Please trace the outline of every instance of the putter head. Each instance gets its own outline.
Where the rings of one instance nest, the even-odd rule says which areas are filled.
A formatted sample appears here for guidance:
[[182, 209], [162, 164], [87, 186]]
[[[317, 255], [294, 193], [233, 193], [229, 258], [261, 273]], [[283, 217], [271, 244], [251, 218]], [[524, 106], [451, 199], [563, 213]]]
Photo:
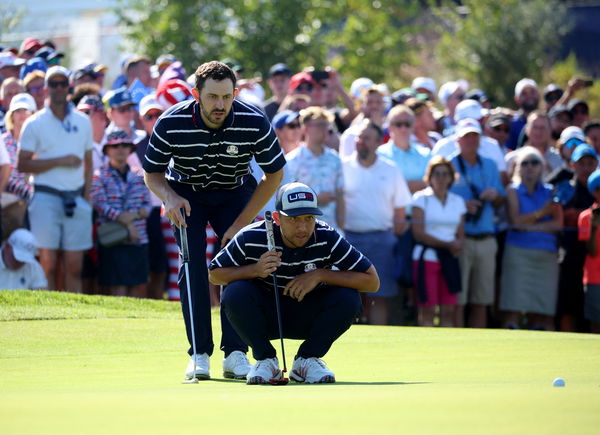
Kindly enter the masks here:
[[195, 378], [187, 379], [184, 380], [180, 383], [185, 384], [195, 384], [199, 383], [199, 381], [198, 379], [194, 377]]
[[272, 385], [287, 385], [289, 382], [289, 378], [285, 377], [285, 374], [286, 370], [282, 370], [281, 373], [281, 378], [277, 379], [273, 378], [269, 380], [269, 384]]

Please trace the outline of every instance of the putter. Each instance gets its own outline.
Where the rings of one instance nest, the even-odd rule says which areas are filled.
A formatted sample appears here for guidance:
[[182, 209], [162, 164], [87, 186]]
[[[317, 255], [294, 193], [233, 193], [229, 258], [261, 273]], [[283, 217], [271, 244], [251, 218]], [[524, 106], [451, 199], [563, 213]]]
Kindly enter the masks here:
[[[281, 315], [280, 302], [276, 275], [273, 271], [272, 276], [274, 289], [276, 309], [278, 325], [281, 347], [283, 363], [282, 378], [280, 379], [271, 379], [268, 383], [275, 385], [285, 385], [289, 383], [289, 378], [284, 377], [287, 372], [285, 353], [283, 335]], [[265, 211], [265, 221], [268, 249], [275, 251], [275, 246], [273, 228], [273, 221], [271, 211]]]
[[[189, 312], [191, 327], [192, 342], [193, 354], [196, 355], [195, 331], [194, 324], [190, 284], [189, 271], [189, 252], [187, 236], [187, 230], [182, 224], [179, 228], [180, 233], [181, 251], [182, 262], [184, 267], [187, 290], [187, 295]], [[194, 375], [191, 379], [186, 379], [181, 382], [183, 384], [196, 384], [200, 382]]]

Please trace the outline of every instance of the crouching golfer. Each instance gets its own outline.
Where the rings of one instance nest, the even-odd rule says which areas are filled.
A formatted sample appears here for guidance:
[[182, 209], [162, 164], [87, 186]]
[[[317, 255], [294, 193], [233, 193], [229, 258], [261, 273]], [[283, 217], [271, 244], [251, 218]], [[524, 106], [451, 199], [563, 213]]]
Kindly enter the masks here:
[[[289, 377], [297, 382], [318, 383], [335, 383], [335, 376], [320, 359], [327, 353], [334, 341], [349, 328], [362, 309], [359, 291], [376, 292], [379, 286], [379, 278], [371, 262], [338, 233], [324, 222], [315, 220], [322, 212], [318, 209], [316, 193], [306, 185], [295, 182], [281, 186], [276, 198], [276, 210], [273, 214], [276, 251], [268, 251], [265, 221], [254, 223], [242, 229], [212, 261], [209, 273], [211, 282], [226, 286], [222, 294], [221, 305], [230, 322], [243, 341], [251, 347], [256, 361], [247, 375], [247, 384], [264, 384], [282, 377], [275, 351], [269, 340], [279, 337], [276, 308], [271, 273], [276, 273], [278, 289], [282, 294], [280, 305], [284, 338], [305, 340], [299, 348]], [[330, 270], [334, 265], [338, 270]]]

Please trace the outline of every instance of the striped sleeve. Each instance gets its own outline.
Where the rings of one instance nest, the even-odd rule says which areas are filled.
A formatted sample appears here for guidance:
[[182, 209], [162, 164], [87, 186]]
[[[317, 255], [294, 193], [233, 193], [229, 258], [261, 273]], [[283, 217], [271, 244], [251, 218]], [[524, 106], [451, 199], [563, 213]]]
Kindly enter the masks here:
[[142, 161], [143, 169], [147, 172], [165, 172], [172, 156], [172, 149], [171, 145], [167, 140], [166, 122], [165, 118], [159, 119], [154, 128], [148, 144], [143, 163]]
[[211, 262], [208, 268], [211, 270], [223, 267], [238, 267], [246, 264], [247, 262], [246, 255], [244, 251], [245, 241], [244, 232], [240, 231], [233, 239], [231, 239], [225, 247], [221, 249]]
[[333, 244], [331, 254], [331, 260], [336, 267], [340, 270], [360, 272], [366, 272], [372, 264], [369, 259], [355, 248], [344, 238], [336, 232], [338, 239]]
[[276, 172], [284, 167], [286, 163], [286, 160], [279, 144], [278, 140], [272, 127], [267, 118], [263, 117], [260, 128], [259, 137], [254, 146], [254, 155], [257, 163], [265, 173], [272, 173]]

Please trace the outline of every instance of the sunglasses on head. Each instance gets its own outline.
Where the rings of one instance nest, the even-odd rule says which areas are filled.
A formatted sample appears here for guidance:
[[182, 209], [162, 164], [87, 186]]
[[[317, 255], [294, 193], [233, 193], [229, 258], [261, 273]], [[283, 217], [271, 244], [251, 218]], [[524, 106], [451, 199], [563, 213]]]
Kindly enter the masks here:
[[525, 160], [521, 162], [521, 166], [524, 167], [532, 166], [533, 167], [537, 166], [541, 164], [541, 161], [536, 159], [531, 159], [533, 160]]
[[48, 87], [51, 88], [57, 88], [59, 87], [66, 88], [69, 86], [69, 82], [67, 80], [63, 80], [61, 81], [49, 81], [48, 83]]
[[121, 113], [125, 113], [130, 111], [133, 110], [133, 106], [131, 105], [125, 105], [127, 106], [122, 106], [116, 107], [117, 112]]
[[404, 127], [409, 128], [412, 126], [412, 122], [410, 121], [395, 121], [390, 124], [396, 127]]
[[143, 115], [143, 118], [148, 121], [155, 119], [156, 119], [162, 114], [160, 113], [149, 113], [151, 114], [147, 114]]

